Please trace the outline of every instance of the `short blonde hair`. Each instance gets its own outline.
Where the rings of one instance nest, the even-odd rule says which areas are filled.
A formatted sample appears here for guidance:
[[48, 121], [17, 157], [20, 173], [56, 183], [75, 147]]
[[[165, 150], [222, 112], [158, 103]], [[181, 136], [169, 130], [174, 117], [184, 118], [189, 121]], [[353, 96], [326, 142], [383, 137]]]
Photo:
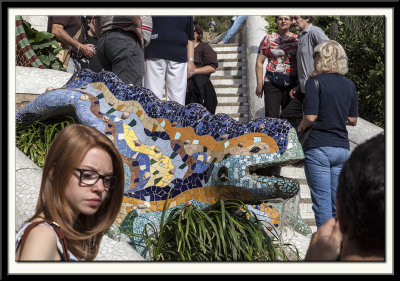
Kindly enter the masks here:
[[340, 74], [345, 75], [348, 71], [348, 59], [345, 51], [343, 47], [337, 42], [333, 40], [328, 40], [330, 41], [325, 41], [317, 45], [314, 49], [314, 54], [319, 54], [319, 56], [316, 60], [315, 65], [315, 70], [319, 73], [336, 72]]

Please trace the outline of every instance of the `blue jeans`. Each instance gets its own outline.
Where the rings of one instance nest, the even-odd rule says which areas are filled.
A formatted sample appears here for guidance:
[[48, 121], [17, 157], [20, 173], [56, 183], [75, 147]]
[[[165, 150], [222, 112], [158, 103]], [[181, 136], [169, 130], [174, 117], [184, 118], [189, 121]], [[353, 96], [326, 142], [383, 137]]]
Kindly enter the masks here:
[[228, 43], [231, 38], [236, 32], [242, 23], [246, 20], [248, 16], [238, 16], [230, 28], [228, 29], [226, 34], [222, 41], [225, 43]]
[[318, 228], [331, 218], [336, 216], [336, 194], [339, 175], [344, 164], [349, 157], [350, 151], [347, 149], [339, 147], [331, 147], [327, 146], [325, 147], [311, 148], [306, 150], [305, 155], [305, 165], [304, 165], [307, 182], [309, 186], [313, 204], [312, 208], [315, 214], [316, 226]]

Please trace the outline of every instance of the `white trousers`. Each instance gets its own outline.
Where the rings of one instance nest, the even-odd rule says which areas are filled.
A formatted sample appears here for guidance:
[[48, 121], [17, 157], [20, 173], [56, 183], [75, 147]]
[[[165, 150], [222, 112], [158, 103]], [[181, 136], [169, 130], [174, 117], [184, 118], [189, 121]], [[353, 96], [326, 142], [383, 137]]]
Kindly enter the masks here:
[[162, 100], [164, 89], [164, 85], [166, 89], [166, 97], [167, 101], [175, 101], [182, 105], [185, 105], [186, 92], [187, 84], [187, 62], [180, 63], [169, 60], [161, 59], [149, 58], [151, 59], [146, 59], [145, 64], [144, 87], [150, 89], [156, 96]]

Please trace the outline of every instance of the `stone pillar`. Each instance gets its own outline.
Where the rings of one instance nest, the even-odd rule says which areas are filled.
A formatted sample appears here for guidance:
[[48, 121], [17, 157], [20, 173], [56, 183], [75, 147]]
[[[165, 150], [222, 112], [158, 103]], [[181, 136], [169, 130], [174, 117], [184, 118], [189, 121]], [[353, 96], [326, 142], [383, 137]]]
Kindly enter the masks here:
[[[269, 27], [268, 22], [261, 16], [250, 16], [247, 18], [246, 31], [246, 49], [247, 71], [247, 91], [249, 103], [249, 120], [253, 120], [259, 118], [264, 118], [265, 114], [264, 107], [264, 97], [261, 99], [255, 95], [257, 84], [255, 66], [256, 68], [256, 61], [259, 45], [261, 41], [266, 34]], [[264, 64], [264, 73], [265, 71], [265, 67], [267, 59]]]

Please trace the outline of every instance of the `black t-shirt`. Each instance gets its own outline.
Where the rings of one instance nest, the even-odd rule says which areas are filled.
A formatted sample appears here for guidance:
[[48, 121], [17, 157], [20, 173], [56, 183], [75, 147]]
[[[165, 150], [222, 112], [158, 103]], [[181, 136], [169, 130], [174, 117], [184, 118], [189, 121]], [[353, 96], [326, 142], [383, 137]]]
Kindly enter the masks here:
[[187, 48], [188, 40], [194, 40], [193, 21], [193, 17], [189, 16], [152, 16], [153, 26], [150, 44], [145, 49], [145, 58], [154, 58], [170, 60], [177, 62], [187, 62]]
[[358, 99], [356, 89], [354, 84], [351, 80], [340, 74], [336, 73], [327, 73], [316, 76], [320, 84], [320, 91], [319, 96], [313, 80], [309, 78], [306, 83], [305, 89], [306, 91], [303, 103], [303, 111], [304, 115], [317, 115], [313, 130], [310, 137], [308, 148], [327, 146], [349, 148], [348, 133], [346, 127], [346, 121], [348, 117], [358, 117]]

